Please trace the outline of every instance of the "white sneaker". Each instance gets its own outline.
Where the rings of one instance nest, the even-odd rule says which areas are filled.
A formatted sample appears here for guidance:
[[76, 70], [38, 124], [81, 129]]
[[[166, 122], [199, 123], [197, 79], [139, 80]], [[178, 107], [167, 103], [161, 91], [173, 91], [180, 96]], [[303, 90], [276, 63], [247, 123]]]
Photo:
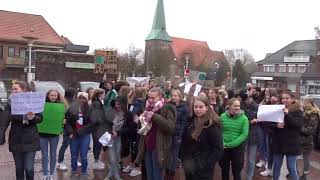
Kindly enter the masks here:
[[77, 166], [80, 167], [82, 166], [81, 162], [77, 161]]
[[266, 170], [260, 173], [260, 175], [261, 175], [265, 177], [269, 176], [272, 177], [273, 173], [271, 169], [266, 169]]
[[50, 176], [43, 176], [42, 180], [48, 180], [48, 177]]
[[64, 162], [60, 162], [62, 163], [57, 163], [56, 168], [60, 170], [65, 171], [68, 169], [66, 165], [65, 166]]
[[132, 169], [132, 170], [129, 175], [129, 176], [134, 177], [142, 174], [140, 170], [137, 168], [136, 168]]
[[103, 170], [105, 167], [105, 165], [101, 163], [98, 162], [94, 162], [93, 165], [93, 169], [98, 170]]
[[54, 180], [54, 176], [53, 175], [49, 175], [51, 176], [48, 176], [48, 180]]
[[256, 164], [256, 167], [261, 168], [265, 165], [265, 161], [261, 160]]
[[129, 173], [133, 170], [133, 166], [129, 165], [127, 167], [123, 169], [124, 174], [125, 173]]

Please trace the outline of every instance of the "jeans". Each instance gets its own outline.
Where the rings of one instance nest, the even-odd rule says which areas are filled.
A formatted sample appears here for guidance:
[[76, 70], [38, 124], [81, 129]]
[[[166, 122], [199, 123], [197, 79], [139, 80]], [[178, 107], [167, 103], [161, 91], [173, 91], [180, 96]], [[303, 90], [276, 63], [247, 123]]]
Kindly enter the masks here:
[[145, 165], [147, 173], [147, 176], [148, 180], [163, 180], [163, 177], [162, 170], [158, 161], [158, 158], [156, 150], [151, 150], [153, 151], [147, 150], [145, 152]]
[[99, 160], [100, 154], [102, 149], [102, 145], [101, 144], [99, 141], [99, 139], [95, 138], [94, 137], [92, 134], [93, 144], [93, 152], [94, 158], [96, 161]]
[[89, 148], [90, 142], [90, 134], [86, 134], [84, 135], [75, 137], [71, 139], [70, 140], [71, 161], [72, 172], [75, 173], [77, 172], [77, 161], [80, 153], [81, 162], [82, 166], [81, 165], [82, 170], [82, 174], [87, 174], [87, 170], [88, 162], [87, 156]]
[[268, 169], [272, 169], [273, 167], [273, 157], [272, 142], [272, 135], [268, 133], [266, 133], [266, 142], [267, 146], [268, 162]]
[[304, 174], [308, 174], [310, 170], [310, 159], [311, 151], [303, 151], [303, 155], [304, 169]]
[[59, 136], [54, 136], [56, 137], [40, 137], [40, 145], [42, 156], [42, 167], [44, 175], [45, 176], [49, 175], [48, 174], [48, 165], [49, 161], [48, 154], [48, 143], [50, 147], [50, 175], [53, 175], [55, 170], [56, 162], [56, 153], [59, 140]]
[[64, 161], [64, 158], [65, 152], [68, 147], [70, 142], [69, 137], [66, 132], [66, 130], [64, 130], [63, 135], [63, 141], [59, 151], [58, 158], [58, 163], [60, 163]]
[[119, 170], [119, 165], [121, 153], [121, 136], [118, 136], [114, 139], [113, 140], [112, 147], [109, 147], [108, 150], [108, 155], [110, 168], [109, 170], [108, 177], [112, 178], [114, 175], [115, 179], [120, 179]]
[[[287, 166], [290, 176], [291, 180], [298, 180], [299, 178], [297, 170], [297, 156], [287, 155], [286, 154]], [[273, 180], [279, 180], [281, 168], [283, 161], [284, 154], [274, 154], [274, 158], [273, 175]]]
[[247, 180], [252, 180], [254, 175], [256, 159], [256, 154], [258, 146], [259, 145], [249, 145], [248, 143], [247, 150], [248, 154], [247, 157], [248, 161], [247, 159]]
[[234, 148], [225, 148], [223, 157], [220, 161], [219, 163], [222, 170], [222, 180], [229, 180], [230, 162], [231, 162], [232, 171], [234, 179], [235, 180], [241, 180], [241, 173], [244, 163], [244, 146], [243, 144], [239, 146]]
[[34, 161], [36, 152], [12, 152], [15, 164], [16, 170], [16, 180], [25, 180], [23, 179], [30, 180], [34, 180]]
[[259, 150], [259, 159], [265, 161], [269, 160], [268, 159], [267, 146], [267, 134], [265, 130], [261, 127], [260, 126], [257, 128], [259, 140], [258, 152]]
[[173, 140], [171, 153], [172, 155], [171, 163], [169, 167], [169, 170], [173, 172], [175, 172], [178, 164], [178, 160], [179, 152], [181, 144], [181, 138], [174, 137]]

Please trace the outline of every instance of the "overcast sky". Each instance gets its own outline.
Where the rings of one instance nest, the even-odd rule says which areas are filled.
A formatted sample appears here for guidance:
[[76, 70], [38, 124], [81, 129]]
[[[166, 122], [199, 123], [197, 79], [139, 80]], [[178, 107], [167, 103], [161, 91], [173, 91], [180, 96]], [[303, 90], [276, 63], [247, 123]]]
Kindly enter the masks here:
[[[295, 40], [314, 39], [315, 33], [313, 27], [320, 25], [320, 0], [275, 0], [164, 0], [168, 35], [198, 40], [207, 41], [212, 50], [221, 50], [233, 48], [242, 48], [246, 49], [253, 55], [256, 60], [261, 60], [267, 53], [276, 51]], [[42, 15], [59, 34], [66, 36], [75, 44], [90, 45], [90, 52], [97, 48], [112, 47], [125, 51], [131, 44], [144, 49], [144, 41], [151, 29], [157, 0], [23, 0], [0, 0], [0, 9]]]

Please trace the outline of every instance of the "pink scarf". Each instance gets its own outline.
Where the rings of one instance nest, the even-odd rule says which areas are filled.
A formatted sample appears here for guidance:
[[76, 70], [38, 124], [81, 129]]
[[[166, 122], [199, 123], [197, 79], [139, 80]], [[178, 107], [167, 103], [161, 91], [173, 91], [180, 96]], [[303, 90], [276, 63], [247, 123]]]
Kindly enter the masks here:
[[152, 126], [152, 124], [151, 120], [154, 114], [155, 113], [159, 113], [162, 108], [163, 108], [164, 104], [164, 100], [162, 97], [161, 100], [156, 103], [151, 104], [148, 100], [146, 103], [146, 108], [142, 115], [142, 117], [140, 119], [141, 124], [142, 128], [137, 132], [140, 134], [146, 135], [148, 133]]

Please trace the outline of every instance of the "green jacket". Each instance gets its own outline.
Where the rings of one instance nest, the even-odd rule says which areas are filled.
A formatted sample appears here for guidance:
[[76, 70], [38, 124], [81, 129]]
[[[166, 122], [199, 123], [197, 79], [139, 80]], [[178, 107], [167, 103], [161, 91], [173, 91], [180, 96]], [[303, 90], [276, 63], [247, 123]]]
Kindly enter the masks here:
[[233, 117], [231, 117], [228, 111], [220, 115], [220, 119], [222, 127], [222, 131], [224, 147], [227, 148], [234, 148], [239, 146], [240, 145], [247, 139], [249, 130], [249, 123], [248, 119], [242, 111]]

